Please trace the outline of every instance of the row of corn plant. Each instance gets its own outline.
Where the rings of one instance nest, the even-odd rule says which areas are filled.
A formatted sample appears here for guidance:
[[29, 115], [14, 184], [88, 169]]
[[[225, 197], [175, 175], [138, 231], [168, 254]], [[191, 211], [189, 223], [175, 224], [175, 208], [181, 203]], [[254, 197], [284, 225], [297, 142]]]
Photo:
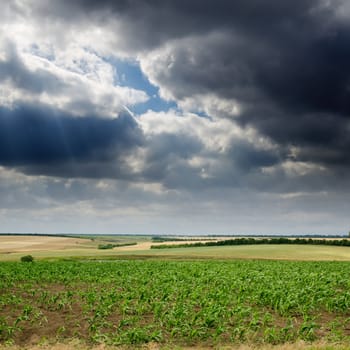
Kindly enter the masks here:
[[348, 341], [350, 320], [350, 264], [343, 262], [224, 261], [144, 261], [78, 262], [60, 261], [56, 262], [37, 262], [30, 264], [8, 262], [0, 263], [0, 341], [24, 344], [30, 331], [40, 338], [62, 338], [79, 337], [89, 342], [113, 344], [141, 344], [149, 342], [167, 342], [185, 344], [225, 344], [235, 342], [279, 343], [295, 341], [299, 339], [311, 341], [323, 338]]

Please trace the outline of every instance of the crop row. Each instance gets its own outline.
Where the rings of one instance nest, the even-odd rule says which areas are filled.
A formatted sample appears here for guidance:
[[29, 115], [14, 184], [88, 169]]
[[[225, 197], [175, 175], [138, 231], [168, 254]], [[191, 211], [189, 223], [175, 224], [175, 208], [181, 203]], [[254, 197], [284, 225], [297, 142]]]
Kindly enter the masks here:
[[0, 263], [0, 341], [24, 344], [32, 337], [43, 338], [65, 338], [78, 337], [90, 342], [114, 344], [140, 344], [152, 341], [157, 342], [222, 344], [247, 341], [277, 343], [300, 339], [313, 340], [324, 338], [335, 340], [348, 339], [350, 324], [350, 267], [349, 263], [333, 262], [213, 261], [180, 262], [171, 261], [62, 262]]

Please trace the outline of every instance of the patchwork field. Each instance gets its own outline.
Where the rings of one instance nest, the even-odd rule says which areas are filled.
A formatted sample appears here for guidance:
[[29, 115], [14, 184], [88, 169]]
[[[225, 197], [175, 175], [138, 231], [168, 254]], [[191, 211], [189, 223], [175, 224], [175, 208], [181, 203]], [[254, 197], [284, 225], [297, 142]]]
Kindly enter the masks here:
[[[125, 259], [135, 258], [150, 259], [154, 258], [177, 259], [265, 259], [292, 260], [327, 261], [350, 261], [350, 247], [311, 245], [252, 245], [184, 248], [160, 249], [162, 250], [150, 249], [151, 245], [174, 244], [180, 244], [176, 241], [168, 241], [164, 243], [153, 242], [149, 236], [109, 236], [78, 238], [80, 237], [30, 236], [0, 236], [0, 261], [18, 261], [21, 256], [29, 253], [36, 259], [86, 258], [95, 259]], [[121, 246], [106, 250], [98, 249], [99, 245], [108, 243], [121, 245], [131, 243], [136, 245]], [[188, 241], [181, 241], [181, 243], [193, 243], [197, 241], [193, 239]], [[206, 242], [202, 237], [201, 242]]]
[[[165, 243], [153, 242], [150, 236], [88, 236], [83, 238], [79, 237], [70, 237], [21, 235], [0, 235], [0, 261], [15, 261], [20, 259], [24, 254], [29, 253], [34, 257], [38, 259], [67, 258], [80, 258], [84, 257], [97, 258], [99, 257], [104, 258], [116, 258], [121, 255], [143, 255], [151, 254], [156, 256], [161, 255], [155, 251], [150, 250], [151, 245], [160, 245]], [[113, 249], [98, 249], [99, 245], [104, 245], [111, 244], [121, 245]], [[184, 240], [180, 243], [192, 243], [198, 241], [193, 239], [189, 241]], [[177, 244], [180, 242], [174, 241], [167, 241], [166, 244]], [[200, 242], [205, 242], [205, 239], [201, 239]], [[131, 245], [122, 246], [125, 244], [135, 244]]]

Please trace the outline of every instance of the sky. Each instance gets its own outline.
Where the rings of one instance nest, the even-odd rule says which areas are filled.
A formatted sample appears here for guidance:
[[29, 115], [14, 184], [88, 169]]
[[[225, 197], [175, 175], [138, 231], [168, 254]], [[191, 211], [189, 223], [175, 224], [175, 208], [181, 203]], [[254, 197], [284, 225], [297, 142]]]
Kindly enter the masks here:
[[0, 232], [158, 234], [345, 234], [350, 230], [350, 3], [346, 0], [239, 0], [235, 1], [223, 0], [3, 0], [0, 15]]

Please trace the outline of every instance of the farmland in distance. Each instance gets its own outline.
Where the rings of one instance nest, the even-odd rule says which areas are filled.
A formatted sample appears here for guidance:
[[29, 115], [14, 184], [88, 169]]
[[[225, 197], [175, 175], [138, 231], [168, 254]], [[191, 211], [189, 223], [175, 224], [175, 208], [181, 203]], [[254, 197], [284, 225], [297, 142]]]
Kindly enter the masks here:
[[[184, 248], [160, 249], [149, 249], [153, 245], [186, 243], [186, 239], [182, 241], [152, 242], [152, 237], [148, 236], [119, 235], [62, 237], [52, 236], [12, 236], [0, 235], [0, 261], [18, 261], [24, 254], [31, 254], [36, 260], [47, 259], [51, 260], [60, 259], [266, 259], [316, 261], [350, 261], [350, 247], [314, 245], [252, 245]], [[112, 249], [97, 249], [100, 245], [117, 245]], [[196, 242], [197, 237], [189, 237], [188, 243]], [[202, 237], [200, 242], [205, 242], [209, 237]], [[220, 237], [221, 241], [228, 237]]]

